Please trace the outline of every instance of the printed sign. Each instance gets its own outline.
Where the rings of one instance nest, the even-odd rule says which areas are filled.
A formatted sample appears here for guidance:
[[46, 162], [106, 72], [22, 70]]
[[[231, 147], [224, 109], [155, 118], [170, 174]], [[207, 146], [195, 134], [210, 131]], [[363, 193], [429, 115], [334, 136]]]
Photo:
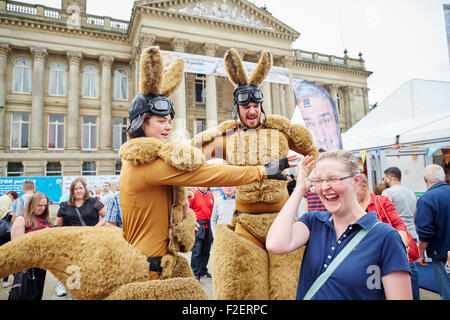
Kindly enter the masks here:
[[46, 194], [49, 199], [54, 202], [58, 202], [62, 194], [62, 184], [63, 178], [60, 176], [47, 176], [43, 177], [0, 177], [0, 194], [3, 194], [9, 191], [16, 191], [20, 196], [23, 194], [22, 187], [24, 181], [29, 180], [33, 181], [36, 187], [36, 191]]
[[333, 149], [342, 149], [342, 140], [338, 114], [333, 100], [327, 91], [322, 87], [312, 82], [300, 79], [293, 79], [293, 85], [296, 102], [296, 107], [291, 120], [292, 123], [298, 123], [306, 126], [312, 134], [316, 148], [326, 151]]
[[[173, 63], [176, 58], [180, 57], [184, 59], [184, 72], [227, 77], [227, 75], [222, 58], [205, 56], [179, 52], [168, 51], [160, 50], [161, 54], [163, 58], [165, 70]], [[289, 84], [289, 76], [288, 69], [283, 67], [273, 66], [265, 80], [272, 83]], [[243, 61], [243, 65], [248, 77], [256, 68], [258, 63], [247, 62]]]

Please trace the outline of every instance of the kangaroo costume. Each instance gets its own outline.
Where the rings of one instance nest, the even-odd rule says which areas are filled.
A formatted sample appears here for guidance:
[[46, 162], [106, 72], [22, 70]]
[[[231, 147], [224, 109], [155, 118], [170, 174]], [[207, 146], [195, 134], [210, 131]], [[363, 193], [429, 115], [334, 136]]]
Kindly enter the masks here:
[[[236, 196], [236, 212], [231, 224], [219, 224], [217, 228], [211, 260], [214, 298], [219, 299], [295, 299], [297, 283], [303, 248], [285, 255], [270, 255], [265, 249], [265, 239], [270, 226], [288, 198], [286, 181], [267, 180], [237, 187]], [[235, 85], [233, 120], [222, 122], [217, 128], [204, 131], [192, 139], [192, 145], [201, 148], [206, 158], [222, 158], [231, 164], [242, 166], [247, 165], [257, 165], [287, 156], [289, 149], [303, 155], [311, 155], [317, 158], [318, 152], [313, 143], [312, 136], [306, 128], [298, 124], [292, 124], [287, 118], [277, 115], [264, 116], [264, 120], [256, 130], [243, 127], [239, 117], [239, 105], [246, 105], [251, 101], [262, 103], [262, 94], [259, 87], [269, 72], [272, 64], [272, 55], [268, 52], [263, 52], [256, 68], [248, 81], [240, 56], [233, 48], [225, 54], [224, 61], [229, 80]]]
[[195, 242], [195, 214], [188, 207], [186, 186], [213, 186], [222, 185], [231, 186], [263, 181], [267, 178], [280, 178], [281, 170], [270, 170], [279, 167], [279, 163], [262, 166], [243, 167], [216, 165], [203, 165], [204, 157], [200, 150], [187, 144], [174, 142], [164, 143], [157, 139], [144, 137], [142, 129], [144, 114], [166, 116], [174, 116], [173, 107], [168, 97], [179, 85], [183, 72], [183, 59], [176, 60], [167, 72], [163, 73], [163, 61], [158, 47], [149, 47], [141, 55], [140, 93], [136, 95], [130, 107], [130, 132], [134, 137], [122, 145], [120, 152], [123, 162], [119, 184], [121, 209], [123, 217], [123, 233], [119, 228], [96, 227], [68, 227], [47, 229], [26, 234], [0, 247], [0, 277], [33, 267], [49, 270], [59, 280], [65, 284], [69, 292], [77, 299], [204, 299], [208, 298], [193, 274], [188, 261], [177, 252], [188, 252]]

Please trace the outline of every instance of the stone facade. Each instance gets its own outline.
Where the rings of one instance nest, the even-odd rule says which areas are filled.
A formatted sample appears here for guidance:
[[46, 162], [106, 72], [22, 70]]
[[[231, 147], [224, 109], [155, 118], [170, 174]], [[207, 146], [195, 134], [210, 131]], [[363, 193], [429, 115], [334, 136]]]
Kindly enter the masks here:
[[[274, 57], [274, 65], [288, 69], [290, 79], [299, 78], [319, 83], [329, 91], [338, 107], [342, 131], [346, 130], [369, 111], [367, 79], [371, 72], [366, 71], [362, 58], [354, 59], [292, 49], [292, 44], [299, 36], [298, 32], [273, 17], [265, 10], [243, 0], [209, 0], [199, 1], [179, 0], [157, 1], [136, 1], [129, 22], [86, 14], [86, 0], [62, 0], [61, 9], [10, 1], [0, 0], [0, 142], [0, 176], [19, 174], [26, 176], [39, 176], [60, 170], [60, 175], [81, 175], [89, 172], [101, 175], [117, 174], [120, 170], [120, 159], [118, 149], [124, 138], [122, 131], [127, 125], [128, 107], [138, 88], [140, 53], [148, 46], [159, 45], [162, 50], [187, 53], [210, 57], [222, 57], [230, 47], [236, 48], [245, 62], [257, 62], [262, 49], [271, 51]], [[193, 135], [230, 118], [233, 107], [233, 87], [226, 77], [185, 72], [183, 81], [172, 97], [177, 114], [173, 124], [175, 137]], [[292, 85], [266, 82], [262, 86], [264, 97], [264, 109], [267, 114], [279, 114], [290, 118], [295, 108], [295, 101]]]

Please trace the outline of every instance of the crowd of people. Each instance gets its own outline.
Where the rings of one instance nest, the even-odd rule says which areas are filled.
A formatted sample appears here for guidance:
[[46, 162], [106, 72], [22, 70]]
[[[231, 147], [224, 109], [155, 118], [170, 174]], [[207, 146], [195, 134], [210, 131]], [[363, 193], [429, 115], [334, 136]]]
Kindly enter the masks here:
[[[170, 76], [163, 76], [163, 63], [157, 47], [149, 47], [141, 57], [141, 64], [150, 61], [140, 83], [140, 93], [135, 96], [129, 109], [128, 141], [123, 145], [120, 152], [123, 162], [119, 184], [120, 193], [113, 194], [107, 181], [103, 184], [104, 193], [99, 197], [90, 194], [84, 177], [73, 180], [68, 198], [61, 201], [54, 222], [50, 217], [48, 196], [38, 191], [32, 181], [24, 181], [20, 198], [13, 190], [0, 197], [1, 217], [11, 221], [10, 241], [42, 229], [56, 227], [122, 227], [124, 239], [148, 258], [150, 280], [162, 280], [162, 258], [170, 256], [176, 230], [172, 216], [175, 206], [181, 206], [184, 219], [189, 213], [183, 202], [184, 187], [189, 187], [188, 204], [195, 215], [195, 241], [193, 245], [190, 266], [196, 279], [216, 277], [207, 268], [218, 225], [231, 223], [235, 217], [251, 219], [265, 214], [274, 219], [267, 233], [255, 235], [240, 222], [236, 223], [235, 237], [273, 255], [285, 255], [305, 246], [297, 286], [297, 299], [420, 299], [418, 268], [427, 266], [426, 256], [431, 259], [441, 299], [450, 299], [450, 186], [446, 183], [443, 168], [434, 164], [426, 167], [423, 176], [428, 189], [418, 200], [413, 192], [401, 182], [401, 169], [392, 166], [384, 171], [384, 186], [376, 185], [373, 194], [356, 158], [349, 151], [341, 150], [341, 142], [335, 139], [322, 141], [321, 146], [328, 150], [307, 149], [311, 140], [308, 131], [299, 132], [305, 136], [304, 155], [298, 163], [296, 176], [290, 176], [286, 191], [278, 182], [289, 179], [282, 172], [289, 167], [289, 158], [285, 157], [260, 165], [241, 166], [195, 163], [173, 163], [164, 155], [176, 110], [169, 98], [178, 85], [183, 73], [182, 63], [176, 60], [169, 70]], [[262, 108], [263, 96], [259, 86], [270, 68], [269, 62], [260, 75], [239, 80], [245, 72], [231, 72], [235, 87], [234, 96], [233, 125], [238, 135], [250, 130], [270, 129], [282, 138], [290, 148], [299, 148], [303, 140], [296, 140], [274, 124], [270, 128]], [[36, 267], [15, 274], [9, 296], [11, 300], [24, 299], [37, 300], [42, 299], [46, 271]], [[235, 198], [235, 186], [259, 184], [279, 194], [271, 210], [267, 210], [267, 203], [254, 205]], [[308, 116], [316, 100], [302, 97], [301, 104], [316, 141], [324, 121]], [[223, 195], [214, 197], [208, 187], [223, 186]], [[213, 142], [224, 144], [209, 149], [215, 151], [224, 147], [231, 135]], [[307, 201], [307, 210], [298, 217], [298, 209], [302, 201]], [[67, 294], [62, 283], [57, 283], [57, 295]], [[278, 263], [280, 268], [292, 268], [287, 259]], [[240, 58], [230, 55], [231, 66], [237, 66]], [[266, 190], [246, 189], [247, 194]], [[10, 287], [8, 279], [3, 279], [3, 287]], [[271, 60], [271, 55], [266, 53], [261, 59]], [[191, 146], [191, 153], [202, 151]], [[335, 126], [330, 126], [329, 131], [336, 132]]]
[[[344, 151], [327, 154], [318, 160], [313, 176], [308, 178], [305, 173], [313, 161], [306, 156], [299, 165], [294, 187], [290, 198], [270, 229], [266, 245], [273, 254], [281, 254], [307, 244], [310, 249], [305, 253], [300, 276], [298, 298], [304, 298], [307, 288], [311, 287], [315, 274], [324, 270], [315, 270], [314, 266], [318, 259], [325, 258], [322, 269], [326, 269], [327, 262], [340, 252], [338, 247], [332, 249], [336, 239], [343, 245], [350, 232], [369, 227], [371, 223], [378, 220], [393, 227], [397, 233], [385, 227], [372, 232], [372, 236], [365, 240], [371, 245], [361, 246], [361, 250], [368, 250], [363, 256], [370, 257], [376, 256], [373, 251], [383, 253], [379, 261], [371, 261], [371, 265], [378, 265], [381, 269], [381, 280], [386, 298], [409, 299], [420, 299], [418, 272], [415, 261], [422, 267], [428, 266], [424, 254], [431, 260], [442, 299], [448, 299], [448, 269], [450, 254], [448, 249], [450, 185], [446, 184], [444, 170], [438, 164], [425, 167], [424, 179], [429, 190], [417, 200], [415, 194], [401, 182], [401, 170], [394, 166], [384, 171], [384, 183], [378, 184], [371, 193], [367, 177], [359, 172], [356, 163], [348, 163], [352, 157]], [[27, 233], [54, 226], [111, 226], [122, 227], [122, 218], [118, 191], [114, 194], [107, 188], [100, 199], [89, 195], [86, 179], [79, 177], [71, 183], [69, 200], [61, 202], [54, 221], [50, 218], [49, 199], [45, 194], [36, 191], [34, 183], [28, 180], [23, 183], [21, 198], [15, 191], [8, 191], [0, 197], [0, 219], [12, 219], [11, 241]], [[224, 187], [219, 189], [222, 193], [213, 195], [207, 187], [190, 188], [189, 205], [195, 212], [197, 220], [196, 237], [191, 259], [191, 266], [197, 280], [212, 277], [207, 267], [216, 226], [220, 223], [230, 223], [235, 212], [234, 187]], [[14, 276], [9, 299], [42, 299], [46, 270], [32, 268]], [[368, 291], [364, 281], [341, 271], [334, 274], [337, 282], [349, 284], [341, 288], [329, 281], [316, 298], [323, 299], [331, 298], [372, 299], [376, 296], [366, 296]], [[301, 200], [311, 201], [307, 194], [316, 196], [313, 206], [307, 205], [307, 212], [289, 229], [289, 223]], [[16, 283], [22, 283], [24, 278], [35, 279], [29, 293], [15, 290]], [[66, 294], [65, 287], [58, 281], [56, 290], [58, 297]], [[348, 260], [341, 270], [348, 264], [354, 268], [363, 262]], [[384, 238], [377, 233], [387, 233], [389, 244], [377, 241]], [[384, 277], [384, 270], [395, 271], [396, 277]], [[2, 282], [3, 289], [11, 286], [8, 276]], [[406, 283], [404, 278], [409, 278], [410, 284]], [[338, 203], [335, 199], [341, 199], [342, 203]], [[382, 248], [390, 248], [387, 252]]]
[[[121, 213], [118, 204], [118, 193], [114, 194], [110, 189], [105, 187], [100, 199], [91, 196], [89, 192], [86, 179], [78, 176], [71, 184], [68, 200], [60, 202], [56, 216], [51, 217], [50, 206], [51, 201], [45, 194], [36, 190], [36, 186], [32, 180], [25, 180], [22, 185], [22, 194], [20, 198], [16, 191], [9, 191], [0, 197], [0, 218], [5, 221], [11, 220], [10, 238], [2, 238], [0, 245], [32, 232], [47, 228], [56, 227], [79, 226], [114, 226], [121, 227]], [[15, 274], [13, 282], [9, 282], [9, 276], [3, 279], [2, 288], [11, 287], [9, 294], [9, 300], [41, 300], [45, 284], [46, 271], [38, 268], [32, 268]], [[63, 284], [58, 281], [56, 285], [56, 296], [65, 296], [67, 292]], [[110, 186], [109, 182], [105, 182], [105, 186]]]

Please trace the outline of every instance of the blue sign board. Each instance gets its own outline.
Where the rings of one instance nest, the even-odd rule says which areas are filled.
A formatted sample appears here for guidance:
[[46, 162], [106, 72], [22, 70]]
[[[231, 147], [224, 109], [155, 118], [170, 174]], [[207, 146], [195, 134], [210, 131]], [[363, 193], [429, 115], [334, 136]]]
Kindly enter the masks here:
[[45, 176], [43, 177], [0, 177], [0, 195], [5, 193], [9, 191], [16, 191], [19, 195], [23, 195], [22, 187], [23, 181], [30, 180], [34, 182], [36, 187], [36, 191], [42, 192], [47, 195], [50, 200], [54, 202], [58, 202], [62, 194], [62, 176]]

